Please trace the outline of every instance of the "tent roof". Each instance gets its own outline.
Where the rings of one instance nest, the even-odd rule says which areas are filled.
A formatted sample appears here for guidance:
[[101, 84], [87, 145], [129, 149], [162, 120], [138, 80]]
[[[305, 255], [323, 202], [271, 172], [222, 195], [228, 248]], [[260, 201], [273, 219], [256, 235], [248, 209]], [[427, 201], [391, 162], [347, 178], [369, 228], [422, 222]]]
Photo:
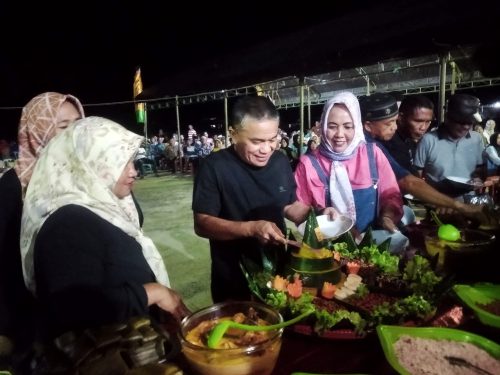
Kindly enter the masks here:
[[[436, 64], [432, 64], [440, 54], [453, 51], [452, 57], [461, 61], [460, 69], [466, 74], [481, 74], [480, 78], [500, 76], [499, 63], [492, 58], [499, 46], [500, 26], [498, 22], [500, 2], [481, 0], [476, 0], [473, 5], [462, 7], [446, 0], [410, 0], [397, 2], [371, 2], [363, 7], [338, 16], [333, 16], [331, 20], [308, 29], [297, 31], [284, 37], [272, 39], [264, 43], [206, 62], [200, 57], [200, 64], [182, 72], [166, 73], [166, 77], [156, 85], [145, 89], [139, 99], [152, 100], [180, 96], [242, 88], [268, 82], [285, 81], [295, 87], [301, 78], [308, 77], [306, 80], [320, 96], [328, 87], [317, 83], [332, 81], [340, 88], [340, 81], [331, 79], [340, 74], [355, 76], [351, 82], [343, 81], [344, 89], [362, 87], [356, 80], [362, 79], [368, 69], [377, 90], [391, 87], [391, 80], [403, 80], [411, 86], [425, 85], [430, 86], [436, 83], [420, 81], [429, 79], [429, 69], [435, 69], [431, 75], [435, 77]], [[418, 64], [424, 64], [421, 69], [407, 69]]]

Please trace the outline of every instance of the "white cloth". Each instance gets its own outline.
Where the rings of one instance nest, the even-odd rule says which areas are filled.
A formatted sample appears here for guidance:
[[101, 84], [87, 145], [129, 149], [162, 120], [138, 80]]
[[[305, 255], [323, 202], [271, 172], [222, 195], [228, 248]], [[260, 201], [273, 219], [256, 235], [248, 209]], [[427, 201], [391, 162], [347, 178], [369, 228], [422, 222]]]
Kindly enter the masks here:
[[30, 291], [35, 292], [33, 255], [33, 250], [37, 234], [45, 221], [58, 208], [71, 204], [83, 206], [122, 230], [133, 238], [141, 245], [144, 256], [155, 275], [158, 282], [166, 286], [170, 286], [168, 275], [161, 255], [150, 238], [144, 236], [139, 224], [138, 214], [131, 195], [119, 199], [112, 191], [128, 162], [132, 160], [143, 138], [112, 121], [98, 117], [89, 117], [76, 122], [53, 139], [42, 152], [34, 170], [25, 198], [21, 231], [21, 252], [25, 282]]
[[356, 211], [353, 193], [346, 168], [341, 161], [332, 161], [332, 171], [330, 174], [330, 185], [329, 185], [331, 201], [333, 206], [338, 212], [351, 218], [356, 223]]

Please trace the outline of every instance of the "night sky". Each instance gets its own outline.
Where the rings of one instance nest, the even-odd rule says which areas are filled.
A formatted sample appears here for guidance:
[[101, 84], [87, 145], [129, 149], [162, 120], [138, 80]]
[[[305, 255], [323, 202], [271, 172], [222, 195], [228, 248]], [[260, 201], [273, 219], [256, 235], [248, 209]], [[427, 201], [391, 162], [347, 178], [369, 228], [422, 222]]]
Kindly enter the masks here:
[[[195, 8], [190, 1], [174, 5], [179, 12], [175, 13], [173, 2], [141, 1], [141, 5], [127, 7], [123, 1], [100, 1], [104, 6], [90, 6], [88, 1], [67, 4], [56, 9], [47, 2], [36, 2], [34, 6], [18, 1], [3, 1], [0, 7], [0, 30], [2, 34], [2, 46], [0, 62], [1, 81], [0, 102], [0, 137], [15, 137], [21, 109], [33, 96], [45, 91], [56, 91], [73, 94], [81, 100], [88, 115], [100, 115], [109, 117], [129, 127], [134, 125], [133, 105], [85, 106], [89, 104], [127, 101], [132, 99], [132, 84], [136, 67], [141, 66], [144, 87], [154, 84], [164, 76], [197, 64], [209, 58], [234, 52], [261, 41], [325, 19], [325, 15], [317, 17], [315, 10], [299, 11], [284, 17], [280, 10], [272, 11], [253, 2], [240, 5], [248, 7], [243, 14], [235, 14], [231, 17], [223, 17], [222, 12], [232, 11], [218, 7], [215, 2]], [[7, 107], [18, 107], [15, 109], [3, 109]]]
[[[171, 2], [143, 1], [131, 8], [122, 1], [100, 1], [97, 7], [86, 1], [54, 5], [40, 1], [31, 6], [26, 2], [8, 0], [0, 4], [0, 28], [2, 39], [0, 54], [1, 89], [0, 94], [0, 138], [15, 139], [21, 108], [34, 96], [45, 91], [57, 91], [76, 95], [84, 105], [87, 115], [98, 115], [108, 117], [137, 131], [132, 104], [106, 104], [132, 100], [132, 83], [136, 67], [141, 66], [144, 87], [158, 84], [165, 76], [171, 76], [197, 66], [217, 57], [232, 56], [272, 38], [288, 34], [298, 30], [307, 30], [310, 26], [345, 15], [362, 7], [373, 7], [374, 1], [346, 1], [342, 4], [316, 5], [308, 3], [293, 9], [288, 2], [240, 2], [238, 8], [245, 7], [243, 11], [222, 7], [215, 2], [208, 2], [196, 8], [192, 2], [180, 2], [175, 5]], [[205, 125], [223, 118], [222, 102], [201, 108], [187, 107], [181, 110], [181, 122]], [[167, 130], [175, 124], [175, 114], [166, 110], [165, 114], [151, 113], [150, 126]], [[354, 19], [353, 27], [366, 20]]]

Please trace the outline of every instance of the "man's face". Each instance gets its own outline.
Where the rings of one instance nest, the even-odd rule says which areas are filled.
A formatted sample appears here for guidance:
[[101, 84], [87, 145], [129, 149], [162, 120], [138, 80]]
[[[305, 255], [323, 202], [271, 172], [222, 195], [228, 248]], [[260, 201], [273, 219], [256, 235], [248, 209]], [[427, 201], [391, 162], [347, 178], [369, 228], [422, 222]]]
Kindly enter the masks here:
[[402, 128], [406, 130], [411, 139], [417, 142], [420, 140], [427, 131], [433, 119], [434, 115], [433, 110], [428, 108], [414, 108], [412, 112], [407, 114], [403, 113], [399, 113], [399, 122]]
[[473, 126], [475, 124], [469, 123], [464, 123], [458, 122], [450, 118], [447, 118], [446, 123], [446, 127], [448, 131], [449, 137], [455, 140], [458, 140], [466, 136]]
[[367, 132], [370, 133], [373, 138], [384, 141], [387, 141], [391, 139], [395, 133], [397, 128], [397, 122], [398, 114], [396, 114], [389, 118], [380, 120], [370, 121], [364, 121], [364, 127]]
[[277, 146], [277, 141], [279, 121], [275, 119], [270, 119], [258, 120], [251, 118], [245, 118], [243, 128], [233, 131], [232, 137], [235, 150], [239, 157], [248, 164], [253, 166], [260, 167], [265, 167]]

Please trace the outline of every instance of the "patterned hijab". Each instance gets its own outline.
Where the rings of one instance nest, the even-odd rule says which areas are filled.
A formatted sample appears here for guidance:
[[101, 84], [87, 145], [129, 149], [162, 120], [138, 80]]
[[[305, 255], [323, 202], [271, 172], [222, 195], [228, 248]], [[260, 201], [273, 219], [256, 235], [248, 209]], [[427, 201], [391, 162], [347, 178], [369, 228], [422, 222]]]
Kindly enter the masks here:
[[24, 192], [30, 180], [34, 166], [42, 149], [43, 149], [56, 133], [57, 123], [57, 116], [61, 106], [68, 100], [75, 105], [82, 118], [84, 117], [84, 110], [79, 100], [75, 97], [71, 95], [66, 95], [54, 92], [46, 92], [35, 97], [29, 101], [23, 109], [18, 132], [19, 158], [16, 163], [15, 169]]
[[[332, 161], [329, 186], [332, 204], [335, 209], [342, 214], [348, 216], [355, 221], [356, 219], [356, 212], [352, 188], [347, 171], [342, 161], [350, 159], [356, 155], [358, 146], [366, 142], [363, 131], [359, 103], [355, 95], [350, 92], [342, 92], [337, 94], [325, 104], [321, 118], [322, 136], [319, 151], [325, 157]], [[328, 122], [328, 117], [330, 112], [335, 104], [344, 104], [347, 108], [353, 120], [354, 126], [354, 136], [351, 142], [343, 152], [335, 152], [327, 136]]]
[[35, 291], [34, 278], [33, 251], [36, 236], [46, 219], [59, 208], [71, 204], [83, 206], [122, 230], [133, 238], [141, 245], [144, 256], [159, 282], [167, 286], [171, 285], [161, 256], [151, 239], [145, 236], [140, 228], [138, 214], [131, 195], [120, 200], [112, 191], [128, 162], [132, 160], [144, 138], [127, 130], [115, 122], [99, 117], [89, 117], [78, 121], [55, 137], [45, 149], [37, 162], [25, 197], [21, 233], [21, 252], [25, 282], [30, 290]]

